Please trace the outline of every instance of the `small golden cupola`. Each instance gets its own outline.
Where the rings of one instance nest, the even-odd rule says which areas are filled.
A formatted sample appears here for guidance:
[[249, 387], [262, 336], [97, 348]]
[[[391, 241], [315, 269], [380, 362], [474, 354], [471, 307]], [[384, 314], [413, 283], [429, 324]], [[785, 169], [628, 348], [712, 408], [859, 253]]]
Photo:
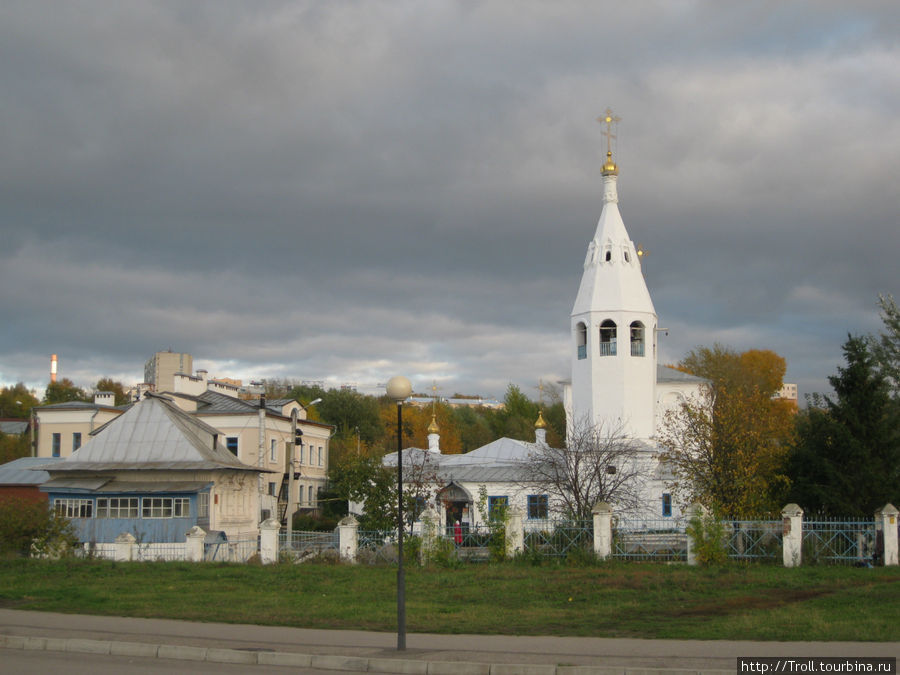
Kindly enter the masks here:
[[433, 413], [432, 419], [430, 423], [427, 428], [428, 434], [439, 434], [439, 428], [436, 421], [436, 417]]
[[535, 441], [537, 445], [546, 446], [546, 423], [543, 418], [542, 414], [542, 410], [539, 410], [539, 415], [537, 420], [534, 425], [535, 429]]
[[439, 428], [436, 421], [435, 414], [433, 413], [431, 421], [427, 428], [428, 450], [432, 452], [440, 453], [440, 447], [439, 443], [440, 439]]
[[542, 410], [539, 410], [539, 415], [534, 425], [535, 429], [546, 429], [546, 423], [542, 416]]

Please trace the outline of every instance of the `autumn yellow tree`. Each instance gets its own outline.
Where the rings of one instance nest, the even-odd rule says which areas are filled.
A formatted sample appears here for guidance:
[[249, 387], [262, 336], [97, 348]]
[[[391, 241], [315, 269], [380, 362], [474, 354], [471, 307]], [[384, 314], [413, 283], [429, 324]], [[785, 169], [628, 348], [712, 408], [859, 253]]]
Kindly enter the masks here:
[[770, 350], [751, 350], [740, 354], [719, 344], [711, 348], [699, 348], [691, 352], [678, 364], [677, 368], [708, 380], [700, 400], [688, 400], [667, 415], [660, 440], [665, 450], [664, 457], [674, 476], [672, 488], [684, 499], [698, 502], [731, 515], [756, 515], [776, 508], [789, 483], [785, 474], [785, 461], [792, 442], [794, 424], [792, 404], [772, 397], [781, 387], [786, 365], [783, 358]]

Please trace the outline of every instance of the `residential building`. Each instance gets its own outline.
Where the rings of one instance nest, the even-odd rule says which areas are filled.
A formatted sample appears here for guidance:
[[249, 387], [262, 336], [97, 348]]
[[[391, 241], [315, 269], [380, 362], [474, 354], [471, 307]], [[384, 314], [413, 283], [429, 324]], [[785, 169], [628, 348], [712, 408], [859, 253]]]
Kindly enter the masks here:
[[179, 373], [193, 373], [192, 356], [188, 353], [175, 353], [170, 350], [165, 352], [157, 352], [146, 362], [144, 370], [144, 382], [150, 385], [153, 391], [159, 392], [164, 391], [171, 391], [175, 390], [174, 381], [175, 375]]
[[102, 427], [75, 453], [62, 460], [40, 466], [50, 477], [41, 486], [57, 513], [71, 519], [80, 542], [113, 542], [121, 533], [129, 533], [143, 543], [181, 542], [190, 528], [196, 525], [207, 531], [221, 531], [229, 538], [257, 532], [259, 520], [258, 475], [270, 475], [270, 470], [242, 462], [222, 446], [220, 431], [181, 410], [169, 397], [151, 393]]

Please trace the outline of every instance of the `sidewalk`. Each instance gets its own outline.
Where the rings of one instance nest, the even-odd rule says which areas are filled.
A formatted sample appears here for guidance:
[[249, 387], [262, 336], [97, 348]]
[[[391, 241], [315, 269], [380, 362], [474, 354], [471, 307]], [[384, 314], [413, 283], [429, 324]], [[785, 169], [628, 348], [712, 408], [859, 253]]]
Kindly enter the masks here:
[[41, 649], [256, 664], [280, 665], [361, 672], [494, 675], [521, 673], [529, 675], [610, 675], [614, 673], [711, 673], [736, 672], [736, 657], [810, 657], [898, 656], [900, 643], [796, 643], [772, 642], [650, 640], [597, 638], [408, 634], [406, 652], [396, 651], [396, 633], [326, 630], [79, 615], [0, 609], [0, 648]]

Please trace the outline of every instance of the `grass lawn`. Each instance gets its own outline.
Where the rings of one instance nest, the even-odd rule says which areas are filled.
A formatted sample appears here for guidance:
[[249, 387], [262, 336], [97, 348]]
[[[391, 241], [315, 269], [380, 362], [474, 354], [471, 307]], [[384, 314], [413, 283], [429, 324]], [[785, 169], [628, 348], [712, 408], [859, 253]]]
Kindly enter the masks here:
[[[508, 563], [469, 565], [454, 569], [407, 567], [407, 624], [410, 632], [748, 640], [897, 641], [900, 622], [900, 568], [805, 567], [794, 569], [763, 565], [696, 568], [679, 565], [615, 563], [579, 567]], [[62, 612], [320, 628], [396, 631], [396, 568], [322, 564], [258, 566], [254, 565], [167, 563], [121, 563], [87, 560], [48, 561], [16, 559], [0, 561], [0, 603], [1, 607]]]

